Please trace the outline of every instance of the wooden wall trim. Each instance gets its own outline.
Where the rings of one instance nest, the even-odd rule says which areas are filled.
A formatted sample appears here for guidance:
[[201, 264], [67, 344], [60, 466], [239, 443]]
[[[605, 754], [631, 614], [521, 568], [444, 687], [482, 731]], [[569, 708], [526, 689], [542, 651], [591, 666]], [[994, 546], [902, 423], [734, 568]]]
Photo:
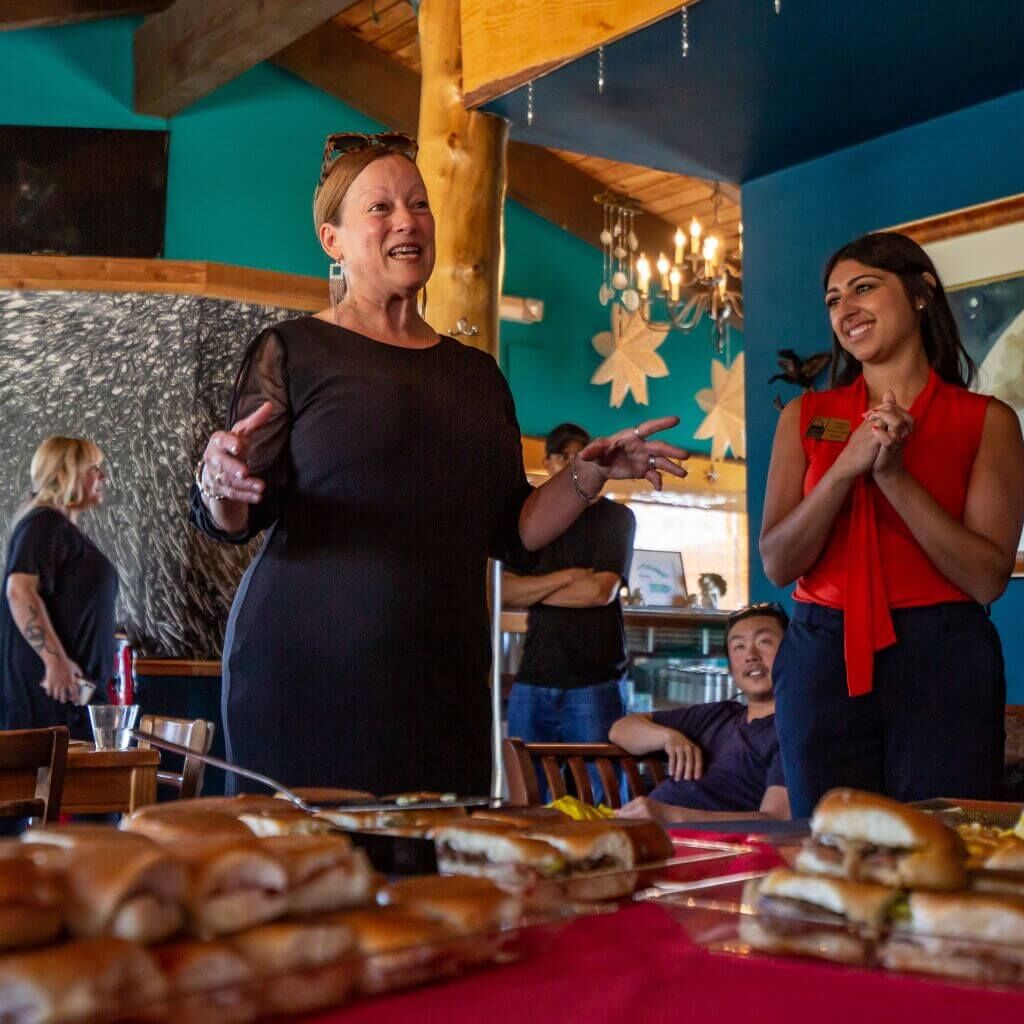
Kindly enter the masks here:
[[922, 245], [968, 234], [991, 229], [1024, 220], [1024, 193], [902, 225], [894, 229], [909, 236]]
[[146, 292], [170, 294], [189, 294], [311, 311], [320, 310], [328, 304], [327, 279], [203, 261], [0, 254], [0, 289], [57, 291]]

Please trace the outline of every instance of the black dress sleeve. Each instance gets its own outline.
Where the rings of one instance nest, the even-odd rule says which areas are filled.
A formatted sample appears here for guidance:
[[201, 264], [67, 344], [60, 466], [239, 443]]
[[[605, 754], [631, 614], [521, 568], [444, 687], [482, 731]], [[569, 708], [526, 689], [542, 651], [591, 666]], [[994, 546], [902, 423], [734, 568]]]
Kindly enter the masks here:
[[69, 540], [69, 524], [62, 513], [47, 507], [31, 511], [16, 527], [12, 537], [7, 568], [8, 573], [21, 573], [38, 577], [41, 594], [45, 595], [53, 594], [64, 565], [73, 554]]
[[253, 412], [267, 401], [273, 406], [273, 415], [252, 437], [248, 458], [250, 472], [265, 481], [264, 497], [260, 504], [249, 506], [249, 523], [245, 530], [237, 534], [227, 534], [218, 527], [204, 504], [194, 480], [189, 493], [190, 511], [189, 518], [195, 527], [214, 540], [239, 544], [244, 543], [274, 523], [281, 514], [288, 475], [288, 447], [292, 418], [288, 394], [286, 349], [280, 332], [269, 327], [250, 343], [238, 372], [226, 415], [225, 430]]
[[489, 556], [500, 561], [513, 572], [528, 573], [535, 567], [538, 557], [537, 553], [527, 551], [522, 543], [519, 526], [519, 520], [523, 505], [533, 490], [526, 477], [523, 461], [522, 440], [512, 395], [504, 376], [494, 363], [499, 380], [502, 400], [501, 419], [496, 435], [505, 484], [500, 497], [501, 505], [497, 528], [490, 546]]

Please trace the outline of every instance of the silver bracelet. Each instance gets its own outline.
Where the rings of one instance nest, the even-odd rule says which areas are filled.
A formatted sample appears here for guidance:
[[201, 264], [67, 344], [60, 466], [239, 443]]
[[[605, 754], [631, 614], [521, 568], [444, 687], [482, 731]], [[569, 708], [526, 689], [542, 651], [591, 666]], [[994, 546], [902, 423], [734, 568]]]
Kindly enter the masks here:
[[577, 456], [574, 452], [569, 459], [569, 469], [572, 482], [575, 490], [580, 499], [586, 504], [590, 504], [596, 501], [600, 496], [600, 491], [596, 494], [592, 495], [587, 494], [582, 488], [580, 484], [577, 468]]
[[203, 471], [205, 464], [203, 459], [200, 459], [197, 465], [195, 476], [195, 483], [201, 495], [208, 500], [217, 502], [225, 500], [225, 496], [217, 494], [206, 487], [203, 482]]

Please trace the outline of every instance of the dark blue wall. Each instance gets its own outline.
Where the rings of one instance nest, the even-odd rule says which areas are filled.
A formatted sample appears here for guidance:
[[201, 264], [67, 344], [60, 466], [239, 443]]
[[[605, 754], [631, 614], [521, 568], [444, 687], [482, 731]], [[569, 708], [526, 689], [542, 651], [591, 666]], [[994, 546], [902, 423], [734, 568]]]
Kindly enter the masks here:
[[[776, 599], [781, 593], [765, 578], [756, 552], [765, 481], [777, 415], [766, 380], [775, 370], [775, 350], [789, 346], [804, 354], [828, 348], [830, 336], [819, 279], [825, 259], [841, 244], [865, 232], [1024, 192], [1024, 92], [1020, 92], [743, 184], [747, 377], [748, 476], [751, 541], [751, 599]], [[1024, 704], [1024, 580], [1016, 579], [992, 611], [1006, 652], [1010, 702]], [[783, 400], [797, 393], [782, 389]]]

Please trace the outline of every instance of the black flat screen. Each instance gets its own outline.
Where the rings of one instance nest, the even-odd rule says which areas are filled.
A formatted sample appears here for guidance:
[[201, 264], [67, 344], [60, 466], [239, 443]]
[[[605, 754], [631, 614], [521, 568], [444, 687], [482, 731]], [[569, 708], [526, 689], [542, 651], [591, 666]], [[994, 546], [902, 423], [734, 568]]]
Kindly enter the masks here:
[[166, 131], [118, 130], [0, 125], [0, 252], [151, 258], [163, 256], [169, 135]]

